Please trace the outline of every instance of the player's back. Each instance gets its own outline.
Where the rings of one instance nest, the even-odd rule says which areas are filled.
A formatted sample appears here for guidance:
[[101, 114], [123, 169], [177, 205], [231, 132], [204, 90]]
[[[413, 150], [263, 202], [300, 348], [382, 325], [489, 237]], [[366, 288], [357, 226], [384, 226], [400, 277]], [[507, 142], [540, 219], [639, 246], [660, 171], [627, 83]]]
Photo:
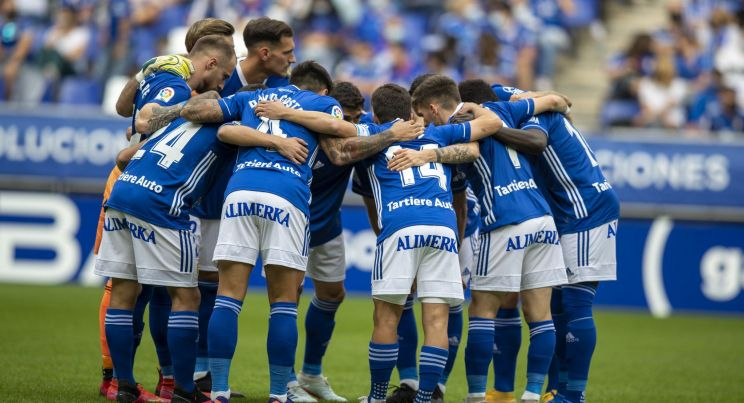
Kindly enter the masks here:
[[188, 213], [193, 204], [206, 189], [206, 179], [218, 160], [224, 157], [228, 147], [217, 140], [216, 135], [219, 125], [199, 125], [179, 118], [166, 127], [154, 133], [137, 152], [117, 180], [106, 206], [132, 215], [150, 223], [167, 228], [184, 229], [189, 228]]
[[564, 234], [586, 230], [619, 218], [619, 201], [614, 191], [602, 172], [593, 152], [582, 135], [563, 114], [553, 112], [542, 114], [531, 119], [521, 127], [524, 129], [537, 128], [548, 132], [548, 144], [536, 165], [536, 178], [552, 210], [558, 231]]
[[253, 109], [260, 101], [281, 101], [285, 106], [295, 109], [326, 112], [340, 118], [343, 114], [337, 102], [332, 98], [300, 89], [293, 85], [284, 87], [240, 93], [220, 100], [223, 111], [228, 120], [239, 116], [242, 124], [268, 134], [289, 138], [300, 138], [307, 144], [309, 155], [304, 163], [296, 164], [272, 149], [257, 147], [244, 147], [239, 150], [234, 173], [228, 185], [226, 193], [247, 189], [272, 193], [283, 197], [302, 210], [305, 214], [309, 214], [310, 193], [309, 188], [312, 178], [312, 170], [318, 150], [318, 134], [290, 121], [260, 118], [253, 113]]
[[455, 143], [469, 141], [469, 124], [449, 124], [441, 126], [430, 125], [419, 138], [409, 141], [395, 144], [370, 159], [367, 169], [377, 207], [378, 221], [381, 231], [378, 237], [378, 243], [402, 228], [419, 225], [442, 226], [451, 228], [456, 235], [458, 233], [455, 214], [452, 205], [451, 176], [452, 172], [450, 166], [437, 163], [428, 163], [419, 167], [409, 168], [400, 172], [388, 170], [387, 164], [396, 151], [404, 148], [417, 150], [444, 147]]
[[[549, 208], [534, 179], [531, 165], [528, 158], [503, 144], [492, 137], [486, 137], [479, 142], [481, 155], [467, 170], [469, 182], [481, 205], [481, 230], [485, 232], [507, 225], [517, 224], [532, 218], [550, 214]], [[531, 111], [534, 111], [534, 104], [530, 99], [513, 103], [501, 102], [487, 102], [482, 105], [496, 113], [507, 127], [518, 127], [531, 116]]]

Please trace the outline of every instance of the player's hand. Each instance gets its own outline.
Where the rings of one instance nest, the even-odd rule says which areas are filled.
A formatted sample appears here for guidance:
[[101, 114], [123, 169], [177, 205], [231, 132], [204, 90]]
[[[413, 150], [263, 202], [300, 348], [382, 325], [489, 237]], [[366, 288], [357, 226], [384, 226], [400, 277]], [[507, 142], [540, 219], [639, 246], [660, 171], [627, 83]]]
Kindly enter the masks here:
[[254, 112], [257, 116], [274, 120], [279, 119], [283, 119], [286, 117], [286, 113], [292, 109], [285, 106], [282, 102], [278, 101], [262, 101], [254, 108]]
[[185, 80], [189, 79], [195, 70], [191, 61], [182, 55], [165, 55], [152, 58], [143, 64], [141, 71], [137, 76], [139, 81], [140, 74], [142, 78], [159, 71], [168, 72], [178, 76]]
[[422, 150], [402, 149], [395, 152], [392, 159], [388, 161], [388, 169], [395, 171], [402, 171], [409, 168], [423, 165], [427, 163], [435, 161], [436, 157], [433, 150]]
[[474, 119], [474, 115], [470, 112], [466, 112], [458, 111], [451, 119], [452, 124], [453, 123], [462, 123], [470, 121]]
[[393, 135], [396, 142], [400, 142], [412, 140], [422, 135], [424, 131], [424, 127], [423, 123], [418, 122], [414, 121], [404, 121], [400, 120], [392, 125], [390, 129]]
[[309, 152], [306, 142], [302, 139], [293, 137], [287, 138], [278, 137], [278, 139], [275, 149], [282, 155], [294, 163], [299, 164], [305, 163]]

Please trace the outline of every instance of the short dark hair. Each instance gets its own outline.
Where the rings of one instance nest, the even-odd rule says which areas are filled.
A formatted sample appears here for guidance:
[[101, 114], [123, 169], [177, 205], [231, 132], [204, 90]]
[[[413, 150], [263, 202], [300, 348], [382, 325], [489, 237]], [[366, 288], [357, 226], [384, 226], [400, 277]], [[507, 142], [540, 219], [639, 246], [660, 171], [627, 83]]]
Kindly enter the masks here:
[[265, 84], [261, 83], [257, 83], [253, 84], [248, 84], [242, 87], [236, 91], [236, 93], [245, 92], [250, 92], [258, 90], [263, 90], [268, 88]]
[[459, 83], [458, 87], [460, 96], [463, 102], [471, 102], [479, 104], [486, 102], [494, 102], [499, 100], [490, 85], [481, 79], [472, 79], [470, 80], [465, 80]]
[[338, 101], [342, 108], [349, 109], [359, 109], [363, 108], [365, 100], [357, 86], [350, 82], [342, 81], [338, 81], [334, 83], [332, 91], [330, 91], [328, 95]]
[[425, 73], [417, 76], [412, 82], [409, 89], [409, 95], [413, 96], [413, 94], [420, 84], [424, 82], [427, 79], [431, 77], [437, 75], [434, 73]]
[[273, 45], [278, 44], [283, 37], [294, 37], [293, 29], [286, 23], [282, 21], [273, 19], [266, 17], [261, 17], [248, 22], [243, 31], [243, 38], [246, 48], [249, 49], [263, 42], [268, 42]]
[[193, 23], [188, 29], [185, 40], [185, 45], [188, 53], [191, 51], [198, 39], [208, 35], [231, 36], [235, 33], [235, 29], [233, 25], [226, 21], [221, 19], [211, 18], [204, 18]]
[[217, 54], [225, 60], [230, 60], [235, 57], [234, 47], [226, 40], [224, 36], [218, 35], [208, 35], [202, 37], [197, 40], [189, 54], [191, 56], [199, 54], [208, 54], [213, 55]]
[[413, 96], [413, 103], [416, 108], [435, 101], [445, 107], [454, 108], [457, 104], [461, 102], [457, 84], [450, 78], [446, 76], [437, 74], [426, 79], [415, 89]]
[[398, 119], [409, 120], [411, 116], [411, 98], [407, 91], [402, 87], [396, 84], [388, 83], [379, 87], [373, 92], [371, 101], [374, 115], [381, 122], [389, 122]]
[[326, 88], [329, 92], [333, 90], [334, 86], [330, 75], [326, 69], [321, 65], [313, 60], [309, 60], [298, 64], [291, 70], [289, 83], [313, 92], [319, 92]]

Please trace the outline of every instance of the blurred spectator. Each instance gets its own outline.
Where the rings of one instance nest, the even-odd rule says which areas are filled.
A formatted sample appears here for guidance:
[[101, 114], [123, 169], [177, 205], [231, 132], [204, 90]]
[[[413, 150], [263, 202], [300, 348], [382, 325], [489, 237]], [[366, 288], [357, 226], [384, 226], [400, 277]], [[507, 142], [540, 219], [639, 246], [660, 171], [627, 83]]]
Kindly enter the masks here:
[[701, 120], [701, 126], [705, 129], [715, 132], [721, 132], [726, 131], [744, 133], [744, 111], [737, 107], [736, 96], [736, 90], [726, 87], [722, 87], [718, 90], [716, 99], [708, 105]]
[[33, 33], [29, 25], [21, 20], [18, 15], [14, 0], [0, 0], [0, 68], [2, 71], [2, 86], [4, 90], [2, 96], [2, 100], [20, 100], [15, 91], [15, 85], [27, 61], [31, 51], [33, 40]]
[[533, 88], [534, 68], [537, 55], [536, 40], [534, 33], [514, 18], [510, 4], [503, 0], [497, 0], [488, 2], [488, 19], [490, 28], [494, 33], [500, 44], [500, 51], [499, 56], [503, 66], [509, 70], [502, 71], [505, 79], [504, 84], [516, 86], [522, 88]]
[[653, 52], [653, 38], [648, 34], [637, 34], [626, 51], [613, 57], [609, 66], [609, 75], [612, 80], [610, 98], [612, 100], [632, 100], [636, 99], [638, 91], [638, 82], [640, 78], [650, 74], [654, 57]]
[[389, 75], [388, 69], [383, 60], [375, 56], [375, 51], [371, 43], [361, 41], [351, 42], [347, 48], [349, 55], [339, 63], [336, 69], [336, 80], [341, 81], [348, 81], [354, 83], [360, 90], [365, 97], [371, 95], [375, 88], [386, 82]]
[[638, 99], [641, 107], [640, 114], [636, 119], [636, 125], [646, 127], [680, 128], [685, 121], [684, 102], [687, 91], [687, 84], [677, 76], [672, 55], [666, 55], [658, 58], [652, 77], [642, 77], [638, 86]]
[[571, 39], [564, 21], [566, 17], [575, 13], [576, 5], [573, 0], [518, 0], [513, 2], [515, 6], [515, 14], [518, 20], [536, 32], [539, 55], [537, 59], [536, 72], [537, 77], [535, 83], [537, 89], [552, 89], [556, 62], [559, 52], [569, 50], [571, 46]]
[[91, 34], [89, 29], [81, 24], [79, 10], [68, 3], [63, 5], [57, 13], [55, 23], [47, 32], [44, 37], [44, 44], [37, 58], [37, 63], [43, 71], [46, 78], [55, 79], [72, 75], [78, 72], [83, 72], [83, 65], [85, 52], [91, 39]]
[[712, 61], [703, 52], [697, 42], [696, 38], [690, 33], [685, 33], [678, 38], [676, 48], [675, 57], [676, 67], [679, 77], [687, 80], [696, 81], [700, 79], [712, 69]]
[[470, 79], [482, 79], [489, 83], [503, 83], [512, 79], [507, 76], [511, 70], [510, 66], [505, 66], [500, 56], [500, 44], [496, 38], [489, 32], [483, 32], [479, 38], [477, 60], [467, 64], [466, 69], [466, 77]]
[[744, 11], [738, 11], [736, 24], [729, 27], [728, 34], [715, 55], [715, 67], [722, 73], [725, 84], [737, 90], [739, 106], [744, 106]]

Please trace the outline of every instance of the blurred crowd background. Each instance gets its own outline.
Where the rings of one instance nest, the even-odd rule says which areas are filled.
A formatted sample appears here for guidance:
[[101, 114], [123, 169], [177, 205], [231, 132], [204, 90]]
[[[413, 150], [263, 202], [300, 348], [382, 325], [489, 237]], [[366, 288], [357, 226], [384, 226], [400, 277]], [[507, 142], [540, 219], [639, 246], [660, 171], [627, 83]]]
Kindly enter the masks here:
[[[383, 82], [397, 82], [407, 86], [415, 76], [426, 71], [446, 74], [457, 80], [477, 77], [496, 83], [534, 89], [553, 89], [560, 58], [569, 60], [559, 67], [571, 68], [570, 60], [581, 40], [593, 40], [600, 44], [606, 36], [607, 4], [623, 4], [623, 0], [284, 0], [0, 0], [0, 25], [2, 40], [0, 47], [0, 93], [4, 100], [31, 104], [48, 103], [100, 105], [107, 97], [107, 87], [119, 88], [122, 78], [132, 75], [146, 60], [156, 55], [182, 51], [186, 27], [194, 21], [209, 16], [230, 20], [239, 32], [249, 19], [265, 15], [286, 21], [294, 28], [298, 60], [315, 59], [328, 68], [336, 79], [355, 82], [366, 95]], [[611, 87], [599, 117], [603, 126], [630, 126], [744, 131], [744, 2], [737, 0], [679, 0], [668, 5], [668, 24], [638, 34], [624, 50], [608, 58], [606, 69]]]

